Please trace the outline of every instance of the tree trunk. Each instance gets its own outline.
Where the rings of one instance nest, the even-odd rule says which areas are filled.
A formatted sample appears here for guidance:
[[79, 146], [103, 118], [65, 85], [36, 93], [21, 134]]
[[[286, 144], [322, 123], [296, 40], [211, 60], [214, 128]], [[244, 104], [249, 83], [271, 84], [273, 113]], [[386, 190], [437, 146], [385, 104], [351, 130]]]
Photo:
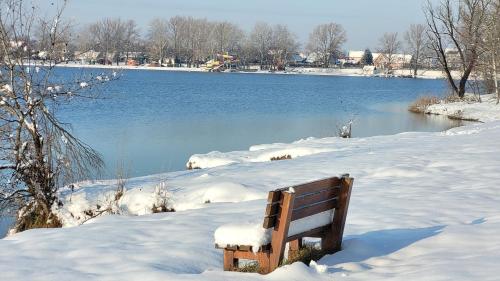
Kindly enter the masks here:
[[494, 53], [492, 62], [493, 72], [493, 77], [495, 92], [497, 99], [496, 105], [500, 103], [500, 93], [498, 87], [498, 78], [496, 62], [496, 55], [494, 51]]
[[417, 51], [415, 56], [416, 56], [414, 60], [414, 75], [413, 73], [414, 78], [416, 78], [418, 74], [418, 66], [419, 56], [419, 52]]

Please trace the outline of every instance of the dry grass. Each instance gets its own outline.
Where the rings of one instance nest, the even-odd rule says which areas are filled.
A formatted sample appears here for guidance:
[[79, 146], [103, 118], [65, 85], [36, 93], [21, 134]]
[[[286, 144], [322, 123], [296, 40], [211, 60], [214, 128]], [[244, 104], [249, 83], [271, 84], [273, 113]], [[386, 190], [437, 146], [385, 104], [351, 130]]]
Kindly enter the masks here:
[[440, 101], [437, 97], [429, 96], [424, 96], [419, 98], [409, 106], [408, 110], [411, 112], [416, 113], [425, 113], [425, 112], [429, 106], [434, 104], [438, 104]]
[[445, 103], [461, 102], [474, 103], [479, 102], [481, 101], [479, 96], [473, 95], [466, 95], [462, 98], [461, 98], [454, 94], [449, 94], [444, 100]]
[[[302, 262], [308, 266], [312, 260], [316, 261], [320, 259], [324, 255], [322, 251], [314, 246], [314, 244], [306, 244], [296, 253], [291, 255], [288, 259], [284, 259], [280, 266], [288, 265], [292, 264], [296, 262]], [[233, 270], [239, 272], [252, 273], [263, 273], [260, 268], [259, 264], [256, 262], [250, 262], [242, 266]]]
[[290, 155], [284, 155], [282, 156], [278, 156], [272, 157], [271, 156], [270, 161], [275, 161], [288, 160], [292, 159], [292, 156]]
[[[31, 229], [44, 228], [58, 228], [62, 227], [62, 223], [60, 219], [56, 215], [52, 213], [46, 214], [35, 209], [29, 211], [16, 222], [15, 229], [16, 232], [20, 232]], [[31, 206], [29, 204], [29, 209]]]
[[168, 207], [164, 205], [156, 206], [156, 204], [153, 204], [152, 211], [154, 213], [160, 213], [171, 212], [175, 212], [175, 209], [173, 208], [168, 208]]
[[463, 112], [460, 110], [453, 114], [447, 116], [447, 117], [452, 120], [468, 121], [475, 122], [481, 122], [477, 119], [471, 118], [467, 118], [463, 117]]
[[187, 168], [187, 170], [197, 170], [202, 168], [195, 166], [194, 167], [192, 162], [189, 162]]
[[241, 267], [236, 268], [233, 270], [237, 272], [250, 273], [259, 273], [261, 274], [265, 272], [262, 272], [258, 263], [259, 262], [250, 262]]
[[301, 262], [309, 266], [309, 265], [312, 260], [316, 261], [320, 259], [324, 255], [321, 249], [316, 248], [313, 244], [305, 244], [298, 252], [292, 255], [287, 259], [282, 262], [281, 266], [295, 263], [296, 262]]

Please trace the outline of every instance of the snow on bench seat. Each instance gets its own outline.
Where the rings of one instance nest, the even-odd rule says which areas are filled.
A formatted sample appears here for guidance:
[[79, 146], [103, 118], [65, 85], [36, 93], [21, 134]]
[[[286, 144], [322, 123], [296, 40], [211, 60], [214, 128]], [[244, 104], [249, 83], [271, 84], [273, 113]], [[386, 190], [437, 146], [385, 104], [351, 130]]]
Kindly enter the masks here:
[[[262, 222], [249, 222], [247, 223], [233, 223], [220, 226], [214, 233], [215, 243], [221, 247], [228, 246], [244, 245], [252, 247], [252, 251], [257, 252], [260, 247], [271, 243], [272, 228], [266, 229], [262, 227]], [[334, 210], [329, 210], [324, 212], [320, 213], [291, 222], [288, 233], [288, 237], [330, 224], [333, 220]]]
[[272, 229], [264, 229], [262, 226], [262, 222], [250, 222], [246, 223], [242, 223], [226, 224], [221, 226], [215, 231], [214, 236], [215, 240], [215, 244], [219, 245], [222, 247], [229, 245], [230, 246], [242, 245], [251, 246], [254, 252], [258, 251], [261, 246], [269, 244], [271, 241], [271, 237]]

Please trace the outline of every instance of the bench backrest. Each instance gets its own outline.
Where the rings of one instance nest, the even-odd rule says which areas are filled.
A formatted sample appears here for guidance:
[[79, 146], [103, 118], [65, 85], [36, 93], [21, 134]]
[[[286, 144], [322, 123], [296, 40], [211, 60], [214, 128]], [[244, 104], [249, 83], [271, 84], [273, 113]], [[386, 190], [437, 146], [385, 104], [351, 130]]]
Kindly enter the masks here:
[[341, 177], [334, 177], [286, 188], [275, 190], [269, 193], [263, 227], [267, 229], [272, 228], [272, 232], [271, 247], [278, 255], [271, 256], [271, 264], [277, 265], [281, 260], [286, 242], [292, 241], [304, 237], [322, 237], [322, 248], [327, 253], [333, 253], [340, 250], [347, 212], [353, 181], [347, 174]]
[[278, 218], [281, 213], [281, 207], [280, 205], [283, 201], [285, 193], [292, 192], [294, 193], [293, 207], [291, 215], [290, 221], [294, 221], [318, 214], [333, 209], [338, 208], [339, 204], [339, 196], [341, 189], [343, 178], [334, 177], [286, 188], [279, 189], [269, 192], [263, 226], [266, 229], [275, 227], [278, 221]]

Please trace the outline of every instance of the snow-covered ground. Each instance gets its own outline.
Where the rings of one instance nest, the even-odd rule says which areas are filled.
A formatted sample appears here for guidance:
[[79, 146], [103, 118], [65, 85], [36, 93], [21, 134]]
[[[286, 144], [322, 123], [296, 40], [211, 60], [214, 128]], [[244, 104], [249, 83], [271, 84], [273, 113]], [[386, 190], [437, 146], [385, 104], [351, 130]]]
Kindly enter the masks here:
[[500, 120], [500, 105], [497, 104], [497, 97], [493, 94], [488, 95], [481, 96], [482, 102], [465, 102], [467, 101], [447, 103], [443, 102], [429, 106], [424, 113], [443, 115], [461, 119], [460, 118], [485, 122], [496, 120]]
[[[308, 139], [294, 143], [258, 146], [250, 151], [221, 154], [198, 155], [199, 162], [211, 168], [135, 178], [127, 181], [125, 194], [113, 208], [125, 215], [104, 216], [91, 220], [80, 226], [26, 231], [0, 240], [0, 280], [316, 280], [497, 280], [500, 275], [500, 172], [500, 121], [462, 127], [439, 133], [404, 133], [396, 135], [345, 140], [340, 138]], [[222, 251], [214, 249], [214, 232], [220, 225], [259, 221], [264, 213], [265, 200], [268, 190], [349, 172], [355, 179], [345, 231], [343, 251], [323, 258], [312, 268], [299, 263], [283, 267], [266, 276], [255, 274], [222, 272]], [[94, 183], [81, 183], [73, 192], [65, 190], [63, 196], [64, 205], [59, 211], [68, 226], [78, 224], [83, 218], [76, 218], [85, 209], [104, 204], [114, 193], [116, 186], [114, 180]], [[177, 212], [150, 214], [152, 205], [166, 197]], [[277, 151], [299, 157], [281, 161], [267, 161]], [[311, 148], [307, 153], [294, 153], [304, 148]], [[216, 163], [215, 157], [225, 160]]]

